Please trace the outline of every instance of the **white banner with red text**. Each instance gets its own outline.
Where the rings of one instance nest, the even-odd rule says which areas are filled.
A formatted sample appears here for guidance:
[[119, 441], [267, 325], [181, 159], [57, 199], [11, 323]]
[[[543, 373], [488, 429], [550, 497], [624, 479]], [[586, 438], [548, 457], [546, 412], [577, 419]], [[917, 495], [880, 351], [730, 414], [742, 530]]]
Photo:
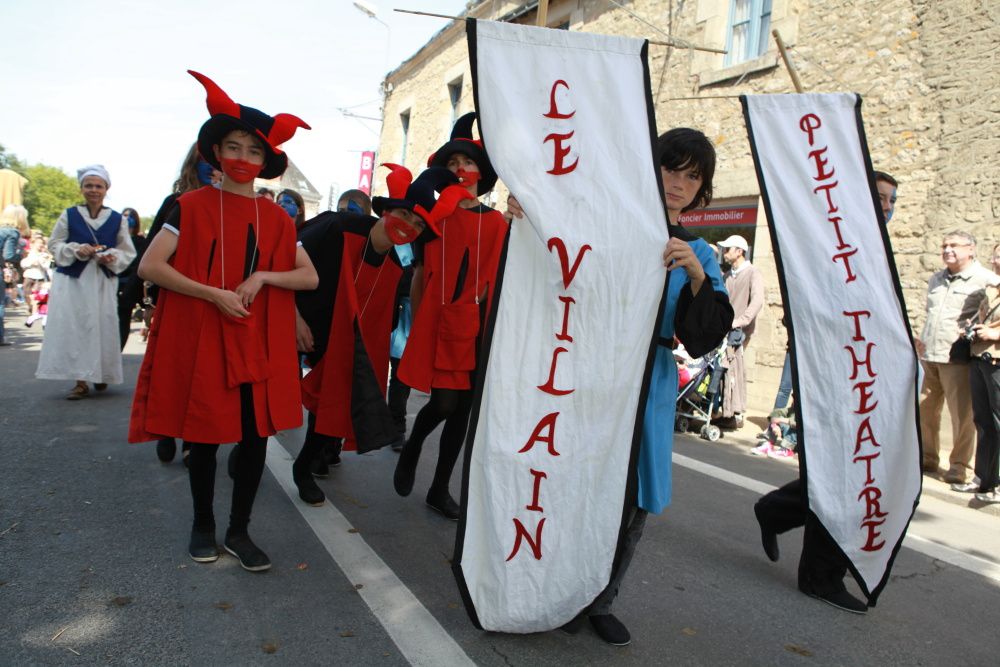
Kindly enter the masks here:
[[669, 237], [653, 150], [653, 131], [645, 41], [489, 22], [469, 22], [469, 39], [480, 132], [496, 172], [522, 205], [526, 217], [513, 222], [499, 279], [500, 291], [488, 325], [466, 455], [462, 518], [456, 547], [455, 570], [472, 621], [485, 630], [526, 633], [556, 628], [570, 621], [608, 585], [627, 506], [634, 506], [634, 457], [637, 452], [653, 336], [665, 283], [662, 252]]
[[793, 378], [810, 509], [849, 560], [850, 569], [872, 604], [888, 580], [891, 565], [918, 502], [921, 488], [919, 432], [917, 410], [918, 366], [892, 251], [877, 199], [857, 94], [743, 96], [746, 121], [777, 260], [794, 359]]

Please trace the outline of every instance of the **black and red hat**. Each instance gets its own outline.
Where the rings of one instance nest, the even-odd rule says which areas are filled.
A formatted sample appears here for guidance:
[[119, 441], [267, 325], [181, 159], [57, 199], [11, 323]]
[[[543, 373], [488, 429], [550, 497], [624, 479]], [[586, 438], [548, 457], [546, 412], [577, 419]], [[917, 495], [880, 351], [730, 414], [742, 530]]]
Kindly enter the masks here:
[[221, 170], [221, 166], [215, 156], [213, 146], [220, 144], [225, 135], [235, 129], [243, 130], [260, 138], [265, 147], [266, 161], [259, 177], [265, 179], [277, 178], [287, 169], [288, 158], [279, 147], [293, 136], [297, 128], [311, 129], [309, 125], [294, 115], [281, 113], [272, 117], [257, 109], [237, 104], [214, 82], [206, 76], [191, 70], [187, 71], [205, 87], [207, 95], [206, 104], [212, 117], [202, 125], [198, 137], [198, 150], [203, 159], [217, 169]]
[[[372, 197], [372, 207], [375, 213], [381, 216], [385, 210], [395, 208], [406, 209], [420, 216], [434, 234], [440, 236], [440, 227], [438, 223], [453, 212], [462, 199], [475, 199], [465, 188], [460, 185], [458, 177], [449, 170], [442, 167], [430, 167], [424, 171], [414, 180], [410, 171], [402, 166], [390, 163], [383, 163], [390, 171], [386, 178], [386, 183], [389, 193], [389, 197]], [[439, 197], [434, 193], [440, 193]]]
[[477, 194], [482, 195], [490, 191], [494, 186], [498, 177], [491, 164], [482, 141], [473, 139], [472, 132], [472, 125], [477, 119], [475, 111], [464, 115], [457, 120], [453, 128], [450, 140], [443, 145], [428, 158], [427, 167], [446, 167], [450, 157], [456, 153], [460, 153], [467, 156], [475, 162], [480, 171], [480, 179], [477, 185]]

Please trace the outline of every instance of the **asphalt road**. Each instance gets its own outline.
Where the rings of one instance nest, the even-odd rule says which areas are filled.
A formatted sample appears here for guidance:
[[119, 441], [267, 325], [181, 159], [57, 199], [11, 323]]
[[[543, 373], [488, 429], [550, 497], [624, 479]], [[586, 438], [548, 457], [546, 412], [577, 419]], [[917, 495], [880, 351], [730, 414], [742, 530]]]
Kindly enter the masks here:
[[[313, 664], [648, 665], [1000, 665], [1000, 517], [926, 495], [877, 608], [864, 617], [843, 613], [797, 592], [795, 585], [800, 532], [782, 537], [780, 563], [770, 563], [762, 553], [752, 507], [762, 485], [778, 485], [796, 476], [794, 464], [746, 456], [746, 447], [678, 436], [673, 506], [650, 521], [614, 611], [632, 631], [633, 643], [621, 649], [604, 645], [587, 626], [574, 636], [558, 631], [522, 636], [479, 632], [469, 623], [450, 569], [456, 526], [424, 507], [423, 498], [435, 459], [436, 433], [427, 444], [412, 497], [397, 498], [390, 481], [397, 454], [345, 455], [343, 465], [321, 484], [331, 501], [323, 508], [308, 508], [288, 494], [287, 464], [301, 442], [302, 432], [284, 432], [269, 444], [269, 461], [255, 507], [251, 533], [272, 558], [274, 569], [264, 574], [246, 573], [228, 555], [211, 565], [196, 564], [185, 554], [191, 513], [187, 476], [180, 462], [158, 463], [152, 445], [125, 444], [132, 388], [143, 348], [135, 335], [125, 351], [127, 384], [78, 403], [61, 398], [73, 383], [41, 382], [33, 378], [41, 332], [23, 328], [17, 311], [8, 311], [9, 346], [0, 352], [0, 665], [51, 664]], [[224, 526], [231, 486], [220, 465], [216, 494], [216, 515]], [[426, 398], [416, 393], [409, 404], [412, 415]]]

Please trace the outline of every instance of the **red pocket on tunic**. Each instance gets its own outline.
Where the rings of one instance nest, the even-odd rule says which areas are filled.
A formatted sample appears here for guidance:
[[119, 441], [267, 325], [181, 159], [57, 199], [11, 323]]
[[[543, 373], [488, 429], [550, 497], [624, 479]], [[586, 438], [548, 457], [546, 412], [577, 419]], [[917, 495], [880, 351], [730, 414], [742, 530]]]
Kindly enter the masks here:
[[222, 315], [221, 317], [227, 386], [234, 388], [245, 383], [258, 383], [268, 378], [269, 372], [265, 347], [263, 339], [257, 328], [253, 314], [247, 317], [239, 318]]
[[435, 354], [435, 368], [448, 371], [473, 371], [476, 363], [476, 337], [479, 332], [479, 305], [474, 303], [455, 303], [441, 306], [437, 343]]

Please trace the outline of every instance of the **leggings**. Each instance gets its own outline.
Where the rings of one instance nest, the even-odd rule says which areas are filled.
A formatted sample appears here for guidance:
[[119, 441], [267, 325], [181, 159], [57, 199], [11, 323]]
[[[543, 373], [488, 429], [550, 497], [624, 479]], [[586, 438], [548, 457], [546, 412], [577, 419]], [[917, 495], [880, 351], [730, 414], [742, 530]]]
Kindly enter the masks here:
[[[242, 437], [238, 445], [240, 449], [233, 488], [229, 528], [230, 534], [246, 534], [250, 516], [265, 464], [267, 438], [257, 434], [251, 385], [245, 384], [240, 387]], [[189, 477], [194, 509], [194, 529], [215, 529], [213, 505], [218, 444], [186, 442], [190, 446], [189, 463]]]
[[416, 416], [411, 434], [404, 451], [412, 458], [414, 467], [419, 456], [425, 439], [441, 422], [445, 422], [440, 441], [439, 457], [430, 491], [435, 492], [447, 491], [451, 475], [461, 450], [468, 426], [472, 403], [472, 390], [464, 390], [432, 388], [429, 401]]

